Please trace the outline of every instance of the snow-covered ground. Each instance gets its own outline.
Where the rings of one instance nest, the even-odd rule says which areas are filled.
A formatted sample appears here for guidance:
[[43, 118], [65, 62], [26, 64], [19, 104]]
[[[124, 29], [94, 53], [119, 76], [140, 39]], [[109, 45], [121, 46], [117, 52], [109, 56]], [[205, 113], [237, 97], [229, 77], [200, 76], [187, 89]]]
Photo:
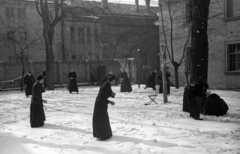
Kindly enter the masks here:
[[92, 137], [92, 118], [94, 102], [99, 89], [99, 87], [79, 87], [79, 94], [69, 94], [67, 90], [63, 88], [56, 89], [53, 91], [48, 91], [43, 94], [44, 99], [48, 99], [47, 110], [45, 110], [46, 117], [46, 121], [44, 126], [40, 128], [31, 128], [29, 122], [29, 116], [30, 98], [26, 98], [24, 94], [18, 91], [12, 91], [0, 92], [0, 154], [211, 154], [240, 154], [240, 92], [216, 90], [211, 91], [220, 95], [228, 104], [230, 108], [227, 115], [222, 117], [208, 116], [204, 116], [202, 121], [194, 120], [190, 118], [188, 113], [182, 112], [182, 102], [183, 88], [177, 89], [171, 88], [171, 94], [168, 98], [169, 102], [165, 104], [162, 103], [162, 93], [157, 98], [158, 104], [143, 105], [150, 100], [147, 96], [155, 93], [150, 89], [143, 90], [143, 84], [139, 90], [135, 84], [131, 93], [119, 93], [120, 87], [115, 86], [111, 88], [117, 93], [116, 98], [110, 99], [116, 102], [115, 106], [109, 105], [108, 111], [113, 134], [111, 139], [104, 141], [99, 141]]

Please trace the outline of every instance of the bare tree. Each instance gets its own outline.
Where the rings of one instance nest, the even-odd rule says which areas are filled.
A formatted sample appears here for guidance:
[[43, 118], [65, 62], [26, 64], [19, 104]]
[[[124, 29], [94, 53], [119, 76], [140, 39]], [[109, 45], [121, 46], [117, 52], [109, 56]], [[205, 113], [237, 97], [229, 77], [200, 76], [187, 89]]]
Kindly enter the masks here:
[[[10, 40], [13, 46], [15, 56], [20, 60], [21, 64], [22, 71], [21, 76], [21, 91], [23, 91], [23, 85], [24, 87], [23, 80], [25, 72], [25, 59], [27, 55], [26, 52], [28, 51], [29, 47], [33, 45], [40, 39], [41, 39], [41, 34], [40, 36], [32, 35], [33, 36], [27, 35], [27, 32], [31, 33], [30, 32], [30, 30], [25, 27], [21, 26], [20, 26], [13, 30], [12, 30], [8, 37], [5, 41], [9, 41]], [[23, 36], [16, 35], [20, 33]]]
[[[161, 24], [160, 22], [159, 24], [161, 25], [162, 29], [163, 41], [166, 47], [166, 50], [168, 54], [169, 59], [174, 68], [175, 78], [175, 87], [179, 89], [179, 75], [178, 70], [181, 65], [185, 62], [185, 58], [186, 48], [188, 44], [190, 38], [191, 30], [190, 28], [185, 28], [185, 31], [182, 25], [185, 21], [185, 17], [182, 13], [182, 11], [185, 7], [185, 3], [183, 2], [169, 1], [164, 1], [164, 3], [159, 3]], [[181, 50], [182, 54], [178, 54]], [[176, 56], [180, 55], [180, 57]]]
[[46, 66], [47, 82], [47, 86], [49, 90], [53, 90], [54, 88], [54, 80], [53, 63], [54, 59], [53, 52], [53, 43], [54, 29], [59, 21], [64, 17], [64, 6], [63, 1], [65, 0], [51, 0], [53, 1], [45, 0], [35, 0], [36, 6], [38, 13], [42, 19], [43, 27], [43, 35], [45, 43], [46, 51]]

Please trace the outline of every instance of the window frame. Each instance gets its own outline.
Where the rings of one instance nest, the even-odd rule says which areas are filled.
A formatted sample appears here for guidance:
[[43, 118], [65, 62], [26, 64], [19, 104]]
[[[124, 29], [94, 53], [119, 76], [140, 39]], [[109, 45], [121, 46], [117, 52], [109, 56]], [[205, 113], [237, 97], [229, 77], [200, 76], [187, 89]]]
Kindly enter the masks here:
[[[234, 45], [240, 44], [240, 40], [235, 40], [237, 41], [227, 41], [226, 40], [224, 49], [225, 51], [225, 72], [223, 73], [228, 74], [240, 74], [240, 65], [238, 70], [237, 67], [237, 65], [236, 68], [235, 70], [230, 70], [229, 66], [230, 68], [229, 53], [228, 46], [232, 44], [236, 44]], [[237, 53], [236, 51], [236, 55], [240, 55], [240, 49]], [[238, 62], [237, 60], [236, 62], [236, 66], [237, 64], [238, 63], [240, 63], [240, 61]]]
[[6, 17], [9, 18], [14, 18], [15, 14], [14, 13], [14, 7], [6, 7], [5, 11], [6, 9]]
[[228, 5], [227, 1], [229, 0], [225, 0], [224, 3], [224, 17], [225, 19], [223, 20], [227, 21], [238, 20], [240, 19], [240, 14], [236, 16], [234, 16], [234, 13], [232, 16], [228, 16], [228, 8], [227, 3]]
[[26, 18], [26, 8], [21, 8], [21, 7], [17, 9], [18, 13], [18, 18]]

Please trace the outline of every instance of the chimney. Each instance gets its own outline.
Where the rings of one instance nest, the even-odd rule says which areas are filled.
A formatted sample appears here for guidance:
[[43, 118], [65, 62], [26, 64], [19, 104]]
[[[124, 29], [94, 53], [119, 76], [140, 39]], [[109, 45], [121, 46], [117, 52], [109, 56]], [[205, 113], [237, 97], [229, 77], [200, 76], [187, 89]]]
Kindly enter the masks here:
[[147, 13], [148, 12], [150, 12], [150, 0], [145, 0], [146, 4]]
[[108, 0], [102, 0], [102, 7], [104, 8], [108, 8]]
[[135, 0], [135, 3], [136, 11], [139, 11], [139, 0]]

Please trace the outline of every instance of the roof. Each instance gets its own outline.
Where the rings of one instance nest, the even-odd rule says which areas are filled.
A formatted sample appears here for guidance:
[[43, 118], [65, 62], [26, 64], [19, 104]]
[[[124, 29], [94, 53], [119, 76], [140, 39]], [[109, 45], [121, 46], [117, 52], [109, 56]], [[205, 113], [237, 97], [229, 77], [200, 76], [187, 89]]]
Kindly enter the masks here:
[[128, 16], [132, 16], [151, 17], [157, 17], [158, 9], [158, 7], [150, 7], [150, 11], [147, 11], [147, 10], [146, 6], [139, 5], [139, 10], [137, 11], [136, 12], [135, 5], [130, 4], [114, 3], [108, 3], [108, 8], [103, 8], [101, 2], [91, 1], [90, 1], [75, 0], [68, 4], [68, 6], [86, 8], [91, 9], [95, 14], [102, 15], [119, 15], [124, 16], [124, 15]]

